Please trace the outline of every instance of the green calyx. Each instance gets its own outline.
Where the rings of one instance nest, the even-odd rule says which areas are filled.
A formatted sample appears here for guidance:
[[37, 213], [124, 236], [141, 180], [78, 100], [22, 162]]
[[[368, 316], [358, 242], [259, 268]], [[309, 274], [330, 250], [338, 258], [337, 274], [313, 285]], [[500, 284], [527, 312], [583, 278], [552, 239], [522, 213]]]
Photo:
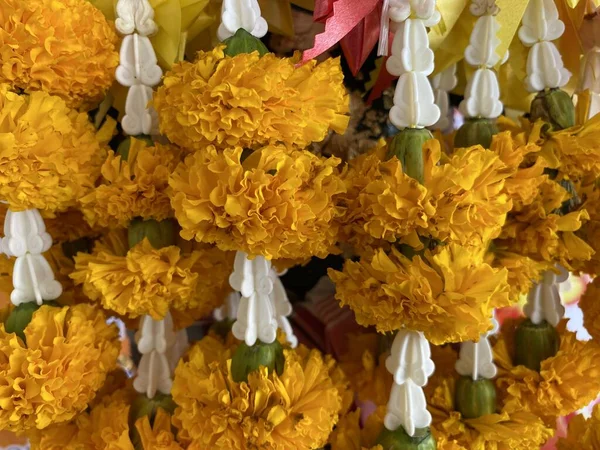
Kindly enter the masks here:
[[541, 367], [541, 362], [556, 355], [560, 346], [560, 337], [555, 327], [545, 321], [539, 324], [534, 324], [530, 319], [526, 319], [517, 328], [515, 335], [515, 356], [514, 361], [515, 365], [523, 365], [528, 368], [539, 372]]
[[171, 395], [156, 393], [152, 399], [148, 398], [144, 393], [139, 395], [133, 400], [129, 412], [130, 438], [136, 450], [143, 450], [142, 442], [135, 426], [137, 420], [146, 416], [149, 416], [150, 425], [152, 426], [158, 410], [159, 408], [172, 415], [176, 407]]
[[[131, 145], [131, 141], [132, 137], [126, 137], [118, 146], [116, 152], [117, 155], [120, 155], [122, 160], [127, 161], [129, 156], [129, 152]], [[149, 147], [154, 146], [154, 143], [151, 137], [147, 135], [139, 135], [134, 137], [135, 139], [140, 140], [145, 142]]]
[[249, 53], [256, 51], [262, 56], [270, 52], [267, 48], [260, 40], [249, 33], [244, 29], [240, 27], [234, 35], [223, 42], [226, 46], [224, 51], [225, 55], [232, 57], [240, 54]]
[[455, 392], [455, 409], [461, 413], [462, 417], [471, 419], [480, 417], [484, 415], [495, 413], [497, 408], [496, 391], [495, 385], [491, 380], [483, 378], [475, 380], [468, 376], [462, 376], [456, 381]]
[[161, 221], [157, 221], [153, 219], [145, 220], [141, 218], [136, 218], [131, 221], [128, 228], [128, 239], [129, 247], [132, 248], [145, 238], [147, 238], [153, 247], [158, 249], [176, 244], [177, 232], [176, 223], [173, 219], [168, 219]]
[[403, 169], [405, 173], [416, 180], [422, 185], [424, 182], [424, 169], [423, 146], [425, 142], [433, 138], [432, 134], [427, 129], [405, 128], [395, 135], [389, 145], [388, 159], [396, 156], [402, 164]]
[[490, 149], [493, 136], [499, 132], [499, 130], [494, 119], [477, 118], [473, 119], [467, 119], [458, 130], [454, 139], [454, 148], [465, 148], [477, 145], [481, 145], [483, 148]]
[[270, 374], [274, 371], [280, 376], [283, 372], [285, 360], [282, 345], [276, 340], [272, 343], [268, 344], [258, 341], [253, 346], [249, 346], [244, 342], [241, 343], [236, 350], [232, 358], [231, 365], [231, 371], [232, 377], [235, 382], [247, 382], [249, 374], [257, 370], [262, 366], [267, 368]]
[[[34, 312], [38, 310], [41, 306], [34, 301], [20, 304], [14, 308], [4, 322], [4, 328], [7, 333], [14, 333], [21, 338], [24, 343], [26, 343], [26, 338], [24, 334], [25, 329], [31, 321], [33, 316]], [[55, 301], [50, 301], [48, 302], [44, 302], [43, 305], [54, 306], [59, 306]]]
[[431, 433], [429, 428], [417, 428], [415, 431], [414, 436], [409, 436], [406, 432], [401, 426], [393, 432], [384, 427], [377, 439], [376, 444], [381, 445], [384, 450], [437, 450], [437, 445], [435, 439]]
[[538, 93], [532, 102], [530, 110], [530, 119], [533, 121], [542, 120], [550, 125], [555, 132], [575, 126], [575, 108], [571, 97], [564, 91], [560, 89], [549, 89]]

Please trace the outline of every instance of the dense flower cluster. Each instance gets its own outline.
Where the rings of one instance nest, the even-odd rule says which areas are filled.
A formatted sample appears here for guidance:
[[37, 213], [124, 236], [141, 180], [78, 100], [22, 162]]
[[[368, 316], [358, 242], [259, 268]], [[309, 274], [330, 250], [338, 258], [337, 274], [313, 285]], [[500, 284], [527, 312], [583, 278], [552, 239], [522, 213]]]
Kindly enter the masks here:
[[244, 159], [244, 151], [239, 147], [222, 151], [210, 146], [189, 156], [176, 168], [169, 181], [172, 191], [172, 204], [177, 219], [182, 228], [181, 237], [214, 244], [224, 250], [241, 250], [251, 255], [262, 255], [269, 259], [274, 258], [303, 259], [314, 255], [324, 257], [334, 250], [337, 238], [337, 228], [333, 220], [339, 215], [339, 209], [335, 203], [336, 196], [345, 190], [336, 168], [340, 161], [335, 158], [325, 159], [304, 151], [290, 151], [281, 146], [269, 146], [256, 151]]
[[87, 115], [68, 108], [62, 99], [43, 92], [34, 92], [29, 95], [20, 95], [8, 91], [8, 85], [0, 85], [0, 125], [2, 148], [0, 159], [0, 199], [7, 202], [13, 211], [34, 208], [44, 211], [50, 216], [76, 206], [78, 200], [93, 189], [95, 181], [100, 174], [100, 168], [106, 155], [106, 149], [99, 141], [94, 128], [89, 121]]
[[343, 78], [339, 60], [330, 59], [318, 65], [313, 60], [296, 68], [300, 56], [282, 59], [272, 54], [261, 56], [256, 52], [231, 57], [224, 55], [224, 47], [220, 46], [211, 51], [199, 53], [198, 58], [194, 63], [184, 61], [174, 66], [164, 79], [164, 85], [159, 88], [154, 98], [154, 106], [158, 112], [161, 131], [174, 143], [186, 149], [203, 151], [210, 144], [222, 149], [234, 146], [257, 148], [268, 144], [283, 143], [289, 147], [303, 148], [312, 142], [321, 141], [330, 129], [340, 133], [344, 132], [348, 123], [348, 97], [342, 82]]
[[106, 318], [102, 312], [90, 305], [83, 304], [70, 307], [41, 306], [33, 315], [31, 322], [24, 328], [25, 342], [14, 333], [7, 333], [0, 323], [0, 375], [3, 381], [0, 393], [2, 400], [0, 407], [0, 428], [20, 432], [33, 428], [42, 429], [52, 424], [67, 421], [86, 408], [106, 379], [107, 373], [115, 367], [120, 347], [116, 326], [106, 324]]
[[116, 48], [117, 35], [99, 10], [86, 0], [1, 0], [0, 5], [0, 83], [8, 83], [12, 89], [19, 89], [29, 93], [40, 91], [59, 96], [71, 107], [91, 109], [99, 103], [112, 83], [119, 58]]

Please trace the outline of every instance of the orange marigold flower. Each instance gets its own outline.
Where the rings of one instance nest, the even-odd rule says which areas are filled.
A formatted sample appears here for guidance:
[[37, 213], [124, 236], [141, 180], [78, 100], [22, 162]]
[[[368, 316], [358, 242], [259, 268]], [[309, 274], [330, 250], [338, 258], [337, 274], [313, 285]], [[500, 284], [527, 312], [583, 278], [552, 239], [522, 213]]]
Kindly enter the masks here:
[[202, 151], [209, 145], [224, 148], [235, 146], [255, 148], [269, 144], [282, 143], [289, 147], [305, 148], [309, 143], [323, 140], [330, 129], [343, 134], [348, 124], [348, 96], [343, 85], [343, 76], [338, 59], [329, 59], [318, 65], [314, 60], [296, 67], [300, 60], [299, 55], [289, 58], [280, 58], [271, 53], [260, 57], [258, 52], [241, 54], [231, 57], [225, 55], [223, 45], [208, 52], [199, 52], [197, 60], [193, 63], [185, 61], [178, 63], [165, 75], [164, 85], [159, 88], [154, 97], [154, 105], [159, 115], [161, 131], [173, 142], [185, 149]]
[[341, 214], [335, 202], [336, 197], [345, 190], [336, 168], [339, 163], [337, 158], [324, 159], [305, 151], [290, 151], [281, 146], [269, 146], [254, 152], [244, 160], [242, 148], [219, 151], [211, 146], [189, 156], [176, 168], [169, 181], [172, 192], [172, 204], [177, 219], [182, 228], [181, 236], [186, 239], [194, 238], [199, 242], [213, 243], [223, 250], [242, 250], [251, 255], [262, 255], [269, 259], [274, 258], [304, 259], [313, 256], [324, 257], [335, 251], [338, 228], [333, 220]]
[[71, 107], [92, 109], [100, 102], [113, 81], [119, 57], [116, 47], [118, 37], [101, 12], [86, 0], [0, 0], [0, 83], [9, 83], [12, 89], [20, 89], [28, 93], [43, 91], [59, 96]]

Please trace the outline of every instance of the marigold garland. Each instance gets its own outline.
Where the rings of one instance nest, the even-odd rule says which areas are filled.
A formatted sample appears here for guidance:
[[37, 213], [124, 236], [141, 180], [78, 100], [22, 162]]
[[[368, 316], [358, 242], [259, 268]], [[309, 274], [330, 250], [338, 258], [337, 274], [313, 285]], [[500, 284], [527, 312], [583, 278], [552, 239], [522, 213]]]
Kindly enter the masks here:
[[15, 334], [5, 332], [4, 325], [0, 323], [0, 377], [4, 381], [0, 391], [0, 397], [4, 400], [0, 406], [0, 429], [22, 432], [35, 428], [42, 429], [53, 424], [67, 421], [86, 408], [106, 379], [108, 372], [115, 368], [120, 346], [117, 329], [114, 325], [107, 325], [105, 315], [92, 305], [83, 304], [61, 308], [43, 305], [33, 315], [32, 321], [24, 329], [26, 344]]
[[169, 175], [179, 161], [179, 150], [174, 146], [157, 143], [150, 147], [143, 141], [131, 138], [127, 159], [111, 151], [101, 168], [102, 176], [100, 184], [86, 196], [80, 199], [83, 214], [92, 226], [99, 225], [103, 227], [126, 227], [132, 219], [139, 217], [160, 221], [172, 215], [169, 198], [166, 192]]
[[196, 343], [177, 367], [172, 392], [173, 398], [178, 406], [175, 411], [175, 416], [192, 439], [191, 448], [204, 448], [240, 450], [249, 447], [298, 450], [318, 448], [324, 445], [338, 417], [342, 404], [339, 392], [329, 374], [329, 370], [318, 350], [303, 351], [284, 350], [285, 366], [282, 375], [269, 374], [264, 367], [250, 374], [247, 382], [236, 383], [232, 380], [229, 367], [232, 349], [225, 347], [219, 340], [209, 336]]
[[43, 92], [34, 92], [29, 95], [19, 95], [8, 91], [7, 85], [0, 85], [0, 139], [2, 150], [0, 157], [0, 199], [8, 202], [10, 209], [14, 211], [37, 208], [51, 218], [55, 213], [66, 211], [68, 208], [76, 206], [78, 200], [93, 189], [106, 153], [105, 147], [99, 141], [94, 128], [89, 121], [87, 115], [68, 108], [61, 99]]
[[281, 59], [271, 53], [260, 57], [257, 52], [240, 54], [233, 57], [225, 56], [222, 45], [208, 52], [199, 52], [197, 60], [193, 63], [184, 61], [177, 64], [165, 75], [164, 85], [159, 88], [154, 97], [154, 105], [158, 113], [161, 132], [167, 136], [169, 140], [185, 149], [203, 151], [209, 145], [224, 148], [235, 146], [255, 148], [280, 142], [289, 147], [303, 148], [312, 142], [321, 141], [330, 129], [343, 134], [348, 124], [348, 96], [343, 85], [343, 77], [339, 59], [329, 59], [318, 65], [314, 61], [295, 67], [300, 60], [299, 55]]
[[336, 158], [323, 159], [306, 151], [289, 151], [281, 146], [264, 147], [242, 161], [243, 150], [238, 148], [219, 151], [210, 145], [203, 150], [187, 156], [184, 163], [179, 164], [170, 178], [169, 183], [173, 191], [172, 202], [176, 217], [182, 228], [181, 235], [184, 239], [195, 239], [199, 242], [214, 243], [223, 250], [241, 250], [251, 255], [262, 255], [269, 259], [274, 258], [304, 259], [311, 256], [325, 257], [335, 251], [338, 228], [333, 221], [340, 213], [334, 201], [337, 195], [345, 190], [336, 168], [340, 161]]
[[591, 341], [578, 341], [575, 334], [565, 330], [565, 321], [558, 326], [560, 337], [560, 348], [555, 356], [542, 361], [540, 373], [523, 366], [514, 366], [511, 359], [513, 345], [504, 334], [508, 335], [513, 328], [507, 324], [503, 326], [502, 333], [494, 346], [494, 361], [498, 367], [498, 375], [495, 380], [500, 400], [512, 409], [530, 411], [541, 418], [550, 426], [554, 426], [557, 417], [567, 415], [585, 406], [595, 399], [600, 389], [600, 368], [597, 364], [600, 353], [600, 346]]
[[388, 253], [382, 250], [377, 251], [372, 258], [363, 258], [358, 262], [347, 260], [342, 273], [329, 269], [330, 278], [336, 283], [336, 298], [344, 305], [348, 305], [355, 312], [357, 323], [366, 326], [375, 326], [379, 332], [393, 331], [402, 327], [422, 331], [431, 343], [438, 344], [468, 340], [476, 340], [491, 327], [488, 319], [494, 308], [509, 306], [509, 301], [506, 269], [495, 269], [483, 262], [483, 250], [472, 247], [462, 247], [456, 244], [438, 247], [435, 252], [425, 251], [424, 255], [407, 258], [394, 248]]
[[43, 91], [59, 96], [72, 107], [92, 109], [98, 104], [112, 83], [119, 58], [116, 48], [118, 37], [101, 12], [86, 0], [0, 0], [0, 7], [0, 69], [0, 83], [9, 83], [13, 89], [20, 89], [28, 93]]

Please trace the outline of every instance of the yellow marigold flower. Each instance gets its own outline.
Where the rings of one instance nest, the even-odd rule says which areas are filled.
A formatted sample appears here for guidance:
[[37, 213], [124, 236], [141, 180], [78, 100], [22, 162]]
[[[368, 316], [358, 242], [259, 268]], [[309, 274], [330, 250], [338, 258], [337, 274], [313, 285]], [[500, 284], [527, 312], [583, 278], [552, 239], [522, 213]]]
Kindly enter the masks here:
[[567, 200], [571, 197], [559, 184], [551, 180], [548, 180], [541, 185], [540, 194], [532, 204], [526, 206], [519, 213], [510, 215], [499, 239], [497, 246], [512, 252], [549, 262], [557, 262], [571, 270], [575, 261], [588, 261], [594, 252], [591, 246], [579, 237], [576, 233], [589, 218], [587, 210], [582, 208], [564, 215], [553, 212], [562, 205], [563, 201]]
[[557, 417], [567, 415], [585, 406], [595, 399], [600, 391], [600, 368], [597, 363], [600, 353], [600, 346], [591, 341], [584, 342], [576, 340], [576, 334], [566, 331], [564, 322], [559, 326], [560, 340], [560, 348], [555, 356], [542, 361], [540, 373], [522, 366], [514, 366], [511, 357], [514, 344], [501, 335], [494, 346], [494, 361], [498, 367], [498, 375], [495, 381], [498, 389], [498, 395], [504, 404], [508, 405], [514, 410], [524, 410], [529, 411], [540, 417], [550, 426], [554, 426]]
[[581, 297], [578, 303], [583, 312], [584, 326], [596, 342], [600, 342], [600, 278], [595, 278], [593, 282], [587, 285], [584, 293]]
[[543, 146], [543, 154], [555, 167], [559, 168], [560, 173], [575, 179], [589, 176], [596, 178], [600, 176], [600, 146], [597, 144], [600, 139], [600, 116], [596, 115], [585, 123], [574, 127], [556, 132], [550, 132]]
[[0, 428], [16, 432], [23, 432], [33, 428], [42, 429], [53, 424], [67, 421], [86, 408], [104, 382], [108, 372], [115, 368], [120, 346], [116, 327], [107, 325], [105, 316], [91, 305], [82, 304], [61, 308], [44, 305], [34, 312], [32, 320], [24, 330], [26, 345], [15, 333], [5, 333], [4, 325], [0, 323], [0, 377], [3, 381], [0, 391]]
[[0, 83], [9, 83], [12, 89], [21, 89], [28, 93], [35, 91], [44, 91], [60, 97], [73, 108], [86, 107], [90, 109], [100, 102], [105, 92], [111, 86], [119, 59], [116, 47], [118, 37], [101, 12], [86, 0], [0, 0], [0, 35]]
[[498, 236], [505, 221], [507, 212], [511, 209], [511, 203], [504, 191], [504, 180], [512, 173], [495, 153], [480, 146], [460, 149], [453, 154], [445, 164], [439, 164], [441, 157], [440, 143], [435, 140], [430, 140], [424, 145], [425, 169], [425, 185], [427, 189], [427, 200], [433, 204], [436, 212], [430, 218], [427, 228], [420, 234], [427, 234], [445, 242], [458, 242], [464, 245], [473, 245], [477, 243], [486, 243]]
[[357, 322], [365, 326], [375, 326], [379, 332], [389, 332], [403, 327], [424, 332], [428, 340], [434, 344], [475, 340], [490, 328], [489, 319], [493, 309], [509, 305], [509, 301], [506, 269], [495, 269], [483, 262], [483, 251], [474, 247], [461, 247], [457, 243], [438, 247], [435, 253], [427, 250], [423, 256], [417, 255], [412, 260], [404, 256], [394, 248], [388, 253], [380, 250], [371, 258], [363, 258], [358, 262], [347, 260], [342, 273], [330, 269], [329, 274], [336, 285], [336, 298], [344, 305], [348, 305], [355, 313]]
[[340, 196], [338, 201], [344, 211], [344, 215], [340, 220], [343, 225], [341, 240], [350, 243], [356, 251], [362, 254], [368, 247], [378, 247], [378, 240], [393, 242], [414, 232], [418, 229], [427, 227], [428, 220], [434, 215], [435, 209], [426, 199], [427, 189], [412, 178], [404, 173], [401, 162], [395, 157], [385, 161], [387, 149], [384, 140], [380, 140], [375, 149], [352, 160], [342, 176], [346, 186], [346, 192]]
[[161, 132], [172, 142], [188, 150], [202, 150], [211, 144], [221, 148], [236, 146], [254, 148], [268, 144], [283, 143], [289, 147], [305, 148], [309, 143], [323, 140], [330, 129], [340, 133], [344, 132], [348, 124], [349, 99], [344, 87], [339, 59], [329, 59], [318, 65], [314, 61], [295, 67], [300, 60], [299, 55], [289, 58], [280, 58], [271, 53], [260, 57], [257, 52], [230, 57], [225, 55], [223, 45], [208, 52], [199, 52], [197, 60], [193, 63], [184, 61], [177, 64], [165, 75], [164, 85], [159, 88], [154, 97], [154, 104], [159, 116]]
[[558, 439], [557, 446], [558, 450], [594, 450], [600, 448], [600, 407], [598, 403], [594, 408], [591, 416], [588, 420], [582, 415], [578, 415], [571, 419], [568, 426], [568, 433], [566, 437]]
[[548, 270], [553, 270], [554, 266], [551, 262], [537, 261], [529, 257], [512, 252], [495, 249], [493, 253], [491, 265], [499, 269], [506, 268], [508, 275], [507, 279], [510, 290], [509, 295], [512, 302], [517, 302], [520, 295], [528, 293], [533, 286], [534, 283], [540, 281], [544, 272]]
[[383, 415], [385, 415], [385, 411], [381, 414], [383, 408], [379, 408], [376, 412], [370, 415], [363, 430], [360, 426], [360, 409], [355, 410], [340, 418], [340, 419], [332, 433], [329, 442], [331, 446], [331, 450], [384, 450], [381, 445], [375, 445], [377, 434], [373, 433], [369, 433], [371, 428], [378, 429], [377, 433], [383, 428]]
[[270, 374], [263, 368], [250, 374], [247, 382], [237, 383], [231, 378], [230, 367], [231, 349], [227, 348], [217, 339], [206, 337], [190, 349], [187, 358], [181, 361], [176, 369], [172, 393], [177, 406], [175, 416], [192, 439], [190, 448], [239, 450], [251, 447], [260, 448], [299, 450], [319, 448], [325, 444], [330, 433], [337, 420], [341, 405], [340, 397], [325, 362], [318, 351], [302, 351], [284, 350], [285, 366], [282, 375]]
[[288, 151], [282, 146], [269, 146], [255, 152], [242, 161], [242, 148], [220, 151], [211, 146], [189, 156], [179, 164], [170, 178], [169, 183], [173, 191], [172, 202], [176, 217], [182, 228], [181, 235], [185, 240], [194, 238], [199, 242], [215, 243], [222, 250], [242, 250], [251, 255], [262, 255], [269, 259], [275, 258], [303, 259], [314, 255], [323, 258], [335, 250], [338, 226], [333, 222], [340, 212], [334, 201], [338, 194], [344, 192], [344, 186], [336, 169], [340, 161], [336, 158], [323, 159], [306, 151]]
[[520, 138], [511, 136], [510, 132], [506, 131], [493, 136], [490, 150], [497, 154], [500, 159], [510, 170], [511, 174], [505, 181], [504, 186], [504, 191], [512, 201], [512, 207], [511, 211], [520, 211], [524, 205], [531, 204], [539, 194], [539, 187], [548, 177], [543, 173], [548, 163], [542, 158], [537, 158], [529, 164], [529, 160], [539, 154], [541, 148], [534, 143], [521, 142]]
[[166, 193], [169, 175], [179, 161], [179, 151], [175, 146], [157, 143], [149, 148], [144, 141], [132, 138], [127, 159], [110, 151], [107, 158], [102, 167], [102, 176], [99, 185], [86, 196], [80, 199], [82, 211], [91, 226], [98, 225], [105, 227], [126, 227], [132, 219], [139, 217], [161, 221], [171, 216], [172, 212], [169, 199]]
[[473, 419], [463, 418], [459, 412], [454, 410], [454, 377], [439, 377], [433, 380], [436, 384], [433, 388], [428, 400], [428, 408], [432, 415], [433, 421], [431, 427], [432, 433], [437, 441], [437, 448], [441, 450], [512, 450], [537, 449], [553, 435], [553, 428], [545, 426], [540, 418], [527, 410], [519, 409], [515, 410], [502, 406], [497, 414], [489, 414]]
[[84, 293], [93, 301], [99, 301], [103, 307], [118, 314], [134, 318], [148, 313], [156, 320], [161, 320], [171, 308], [181, 311], [193, 310], [196, 317], [200, 314], [205, 316], [221, 304], [227, 291], [227, 280], [233, 264], [232, 255], [213, 248], [200, 249], [184, 254], [176, 245], [155, 250], [146, 238], [132, 249], [128, 249], [126, 234], [115, 232], [97, 244], [91, 254], [79, 253], [75, 258], [75, 270], [70, 275], [76, 285], [82, 285]]
[[496, 153], [477, 147], [459, 150], [448, 159], [442, 154], [439, 141], [433, 139], [424, 144], [424, 185], [420, 184], [403, 172], [401, 163], [396, 157], [385, 160], [387, 150], [382, 140], [373, 151], [352, 161], [343, 176], [348, 192], [340, 197], [339, 203], [343, 210], [341, 239], [351, 244], [360, 255], [367, 254], [383, 242], [403, 241], [414, 246], [420, 245], [417, 234], [426, 237], [432, 237], [445, 242], [455, 241], [465, 245], [474, 245], [488, 242], [499, 235], [507, 214], [511, 207], [510, 199], [504, 191], [504, 181], [514, 170], [507, 166]]
[[21, 210], [35, 208], [43, 211], [50, 217], [55, 213], [64, 211], [76, 205], [77, 200], [93, 189], [95, 181], [100, 174], [100, 168], [106, 154], [104, 146], [99, 143], [95, 130], [85, 113], [79, 113], [67, 107], [61, 99], [43, 92], [34, 92], [29, 95], [20, 95], [8, 92], [6, 85], [0, 85], [0, 172], [0, 199], [8, 202], [11, 210]]

